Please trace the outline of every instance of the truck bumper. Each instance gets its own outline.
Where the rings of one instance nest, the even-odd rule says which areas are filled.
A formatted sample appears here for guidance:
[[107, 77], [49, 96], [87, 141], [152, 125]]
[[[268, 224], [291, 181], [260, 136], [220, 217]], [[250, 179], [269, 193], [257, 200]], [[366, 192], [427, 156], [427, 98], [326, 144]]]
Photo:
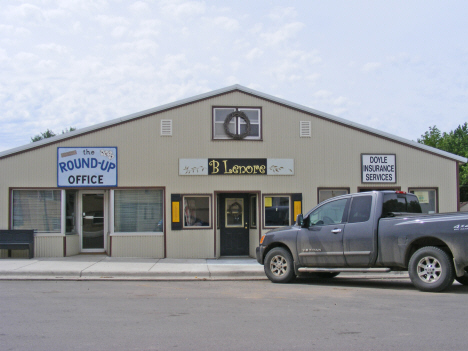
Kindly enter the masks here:
[[263, 253], [265, 248], [262, 246], [260, 246], [256, 248], [256, 256], [257, 262], [263, 265]]

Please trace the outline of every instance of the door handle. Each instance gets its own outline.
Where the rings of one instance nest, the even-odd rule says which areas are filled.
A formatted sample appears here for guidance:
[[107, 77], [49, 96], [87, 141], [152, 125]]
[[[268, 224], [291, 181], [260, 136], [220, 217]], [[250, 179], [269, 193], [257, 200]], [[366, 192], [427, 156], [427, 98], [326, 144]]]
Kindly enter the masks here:
[[331, 230], [332, 233], [337, 234], [342, 232], [342, 229], [338, 229], [340, 228]]

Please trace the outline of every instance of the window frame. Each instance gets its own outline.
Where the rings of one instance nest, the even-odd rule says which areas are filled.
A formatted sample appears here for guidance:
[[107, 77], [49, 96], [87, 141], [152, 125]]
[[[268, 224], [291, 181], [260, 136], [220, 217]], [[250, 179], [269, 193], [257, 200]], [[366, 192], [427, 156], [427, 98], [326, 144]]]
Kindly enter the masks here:
[[[283, 227], [292, 225], [291, 219], [294, 214], [293, 211], [294, 211], [292, 201], [292, 195], [291, 193], [283, 194], [274, 193], [270, 194], [263, 194], [262, 197], [262, 208], [261, 206], [263, 220], [262, 218], [262, 228], [265, 229], [271, 229]], [[287, 197], [289, 202], [289, 209], [288, 213], [289, 219], [289, 224], [284, 225], [280, 226], [267, 226], [266, 223], [266, 215], [265, 198], [269, 198], [267, 197]]]
[[[213, 229], [213, 198], [212, 194], [181, 194], [181, 219], [182, 225], [181, 229], [184, 230], [208, 230]], [[185, 217], [184, 200], [187, 196], [191, 198], [195, 197], [204, 198], [204, 197], [208, 198], [208, 210], [209, 226], [186, 226], [185, 223]]]
[[63, 197], [65, 193], [62, 189], [55, 188], [27, 187], [21, 187], [17, 188], [9, 188], [10, 198], [9, 212], [8, 217], [8, 225], [10, 230], [14, 230], [14, 191], [52, 191], [50, 192], [59, 191], [58, 199], [59, 203], [59, 216], [58, 220], [59, 224], [59, 231], [38, 231], [37, 229], [31, 228], [35, 231], [35, 235], [40, 236], [44, 235], [51, 236], [49, 235], [57, 236], [61, 236], [65, 235], [64, 230], [64, 217], [65, 215], [64, 210], [64, 206], [65, 202]]
[[[124, 187], [110, 190], [109, 207], [109, 214], [110, 236], [118, 236], [141, 235], [149, 235], [164, 236], [166, 231], [167, 222], [166, 219], [165, 207], [166, 205], [165, 200], [166, 192], [164, 187]], [[158, 190], [162, 191], [161, 199], [162, 199], [161, 205], [162, 207], [162, 232], [155, 231], [147, 232], [149, 231], [141, 232], [125, 232], [121, 231], [117, 232], [115, 230], [115, 212], [116, 208], [115, 203], [115, 191], [131, 191], [133, 190], [149, 190], [151, 191]]]
[[303, 218], [307, 218], [308, 227], [312, 226], [310, 219], [311, 214], [312, 214], [317, 211], [322, 210], [323, 210], [323, 207], [338, 201], [345, 201], [345, 206], [344, 206], [341, 220], [339, 223], [327, 224], [314, 224], [314, 226], [338, 225], [343, 225], [348, 223], [348, 219], [350, 208], [351, 201], [352, 197], [344, 197], [346, 198], [331, 200], [332, 198], [329, 199], [324, 201], [321, 205], [314, 208], [309, 211]]
[[[234, 140], [239, 141], [263, 141], [263, 134], [262, 129], [263, 125], [262, 116], [263, 114], [262, 107], [256, 106], [212, 106], [212, 141], [230, 141]], [[259, 135], [254, 137], [255, 136], [247, 136], [242, 139], [233, 139], [226, 135], [221, 136], [217, 136], [215, 132], [215, 126], [221, 122], [216, 122], [215, 117], [215, 109], [234, 109], [233, 113], [234, 111], [254, 110], [259, 110], [259, 120], [258, 124], [259, 128]], [[236, 128], [240, 128], [241, 123], [241, 119], [237, 120]]]
[[382, 186], [376, 186], [370, 187], [372, 186], [368, 186], [366, 187], [359, 187], [357, 188], [357, 192], [360, 193], [371, 191], [385, 191], [389, 190], [392, 191], [401, 191], [401, 186], [388, 186], [390, 187]]
[[414, 195], [414, 191], [419, 191], [424, 190], [435, 191], [435, 213], [439, 213], [439, 188], [437, 187], [408, 187], [408, 193], [412, 193], [412, 190]]
[[[350, 188], [351, 187], [318, 187], [317, 190], [317, 204], [319, 204], [323, 202], [329, 200], [327, 199], [320, 201], [320, 191], [347, 191], [347, 193], [342, 195], [345, 195], [347, 195], [351, 193]], [[337, 196], [341, 196], [341, 195], [337, 195]], [[334, 197], [329, 198], [330, 199]]]
[[250, 210], [249, 216], [249, 220], [250, 224], [249, 228], [252, 229], [257, 229], [258, 224], [258, 220], [257, 216], [258, 210], [257, 208], [258, 204], [258, 198], [257, 194], [253, 195], [249, 195], [249, 212]]

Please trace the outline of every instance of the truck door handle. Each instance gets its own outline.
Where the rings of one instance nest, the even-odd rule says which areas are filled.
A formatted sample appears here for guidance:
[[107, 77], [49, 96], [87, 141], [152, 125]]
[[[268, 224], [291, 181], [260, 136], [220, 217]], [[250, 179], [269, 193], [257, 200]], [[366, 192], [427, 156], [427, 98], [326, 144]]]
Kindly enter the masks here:
[[342, 232], [342, 229], [338, 229], [340, 228], [331, 230], [332, 233], [337, 234]]

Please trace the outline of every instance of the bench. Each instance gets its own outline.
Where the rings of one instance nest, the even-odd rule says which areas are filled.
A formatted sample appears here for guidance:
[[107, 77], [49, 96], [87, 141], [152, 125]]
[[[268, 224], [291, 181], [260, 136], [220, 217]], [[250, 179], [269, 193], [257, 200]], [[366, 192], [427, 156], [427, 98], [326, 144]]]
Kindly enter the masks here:
[[15, 249], [29, 249], [29, 259], [33, 258], [34, 254], [34, 230], [0, 230], [0, 249], [6, 249], [10, 250]]

